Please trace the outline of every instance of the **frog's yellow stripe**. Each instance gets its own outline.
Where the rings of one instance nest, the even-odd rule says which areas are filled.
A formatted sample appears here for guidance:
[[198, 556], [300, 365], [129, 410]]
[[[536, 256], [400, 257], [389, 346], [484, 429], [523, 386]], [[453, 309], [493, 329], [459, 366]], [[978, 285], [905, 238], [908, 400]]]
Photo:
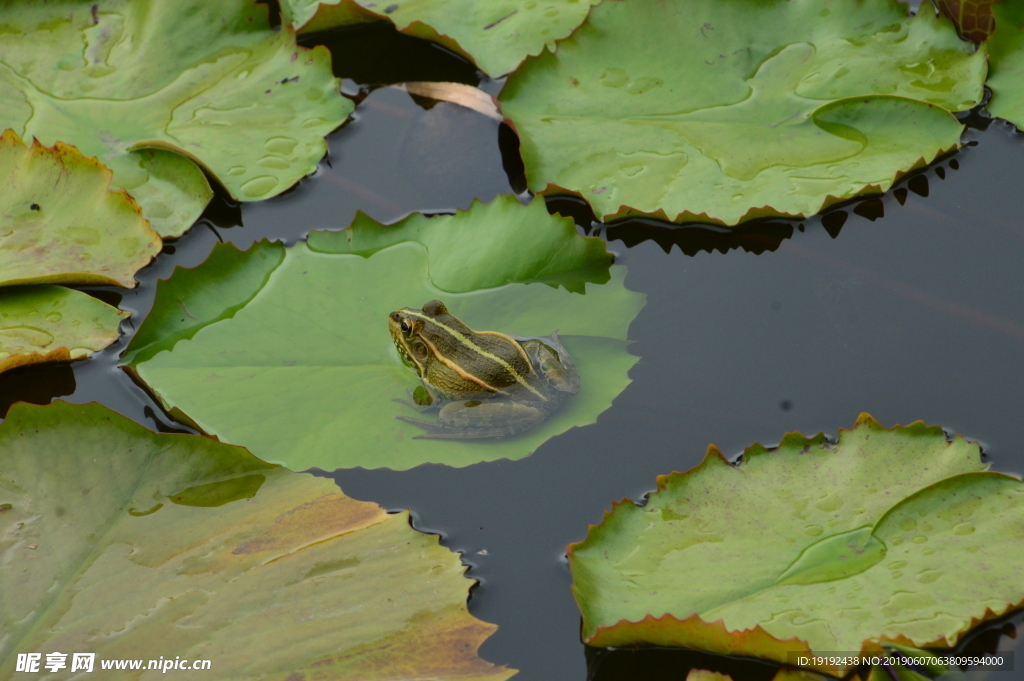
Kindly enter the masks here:
[[[525, 387], [543, 401], [548, 401], [544, 395], [528, 383], [524, 377], [516, 371], [514, 367], [505, 360], [491, 353], [485, 351], [474, 343], [468, 338], [456, 330], [441, 323], [435, 318], [407, 309], [406, 313], [429, 322], [446, 331], [454, 338], [471, 350], [487, 358], [500, 365], [514, 377], [516, 381]], [[465, 377], [491, 390], [497, 390], [487, 385], [481, 380], [468, 374], [462, 368], [451, 365], [444, 357], [442, 361]]]
[[508, 394], [504, 391], [490, 385], [478, 377], [471, 374], [463, 369], [439, 352], [435, 345], [425, 338], [419, 339], [430, 348], [434, 356], [443, 364], [454, 371], [465, 380], [476, 384], [488, 391], [503, 394]]

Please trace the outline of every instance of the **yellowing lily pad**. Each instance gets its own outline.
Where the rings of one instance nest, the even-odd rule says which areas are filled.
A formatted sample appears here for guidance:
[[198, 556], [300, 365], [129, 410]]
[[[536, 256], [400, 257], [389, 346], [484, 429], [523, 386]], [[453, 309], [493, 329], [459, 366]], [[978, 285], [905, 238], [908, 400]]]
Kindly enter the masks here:
[[[454, 216], [413, 217], [390, 229], [361, 218], [349, 233], [320, 234], [290, 249], [264, 244], [256, 254], [242, 254], [225, 245], [210, 269], [179, 270], [158, 288], [153, 329], [147, 319], [125, 359], [169, 408], [178, 408], [209, 434], [246, 445], [263, 457], [295, 469], [356, 467], [405, 469], [429, 462], [460, 466], [501, 458], [522, 459], [551, 437], [593, 422], [629, 383], [628, 371], [638, 358], [627, 352], [627, 327], [643, 305], [644, 297], [623, 287], [625, 267], [613, 266], [601, 240], [579, 237], [570, 219], [548, 215], [540, 198], [526, 208], [509, 196], [490, 205], [478, 204]], [[392, 402], [420, 384], [414, 373], [401, 363], [388, 330], [387, 314], [402, 307], [418, 307], [436, 298], [473, 328], [539, 337], [557, 331], [581, 374], [581, 392], [544, 423], [520, 436], [501, 440], [447, 441], [411, 439], [424, 431], [394, 416], [416, 414], [407, 406]], [[182, 313], [182, 300], [200, 309], [194, 317]], [[205, 284], [216, 288], [217, 296], [200, 293]]]
[[[702, 464], [687, 472], [661, 476], [645, 507], [624, 500], [569, 551], [575, 597], [583, 615], [583, 641], [595, 646], [624, 646], [645, 643], [680, 646], [787, 662], [787, 652], [876, 651], [887, 640], [916, 647], [951, 647], [976, 623], [996, 617], [1024, 603], [1024, 587], [1018, 578], [1024, 547], [1018, 528], [1024, 520], [1024, 484], [1017, 478], [985, 471], [978, 446], [958, 436], [949, 442], [940, 428], [917, 423], [887, 430], [863, 414], [851, 432], [842, 430], [834, 446], [821, 434], [811, 438], [790, 432], [773, 451], [756, 444], [745, 451], [740, 464], [730, 464], [712, 444]], [[846, 667], [812, 662], [810, 666], [842, 677]]]
[[401, 32], [438, 43], [471, 60], [482, 70], [495, 78], [515, 70], [527, 56], [540, 54], [545, 48], [554, 53], [556, 41], [567, 37], [584, 21], [592, 5], [599, 4], [599, 0], [424, 0], [283, 0], [281, 4], [284, 20], [304, 33], [379, 20], [391, 20]]
[[95, 671], [109, 659], [165, 659], [210, 660], [210, 676], [220, 679], [248, 678], [399, 681], [419, 679], [499, 681], [515, 673], [478, 658], [477, 647], [497, 628], [472, 617], [465, 608], [470, 584], [457, 555], [439, 545], [438, 538], [412, 530], [407, 513], [389, 514], [375, 504], [346, 498], [332, 481], [271, 466], [239, 448], [199, 436], [157, 434], [97, 404], [75, 405], [58, 402], [46, 407], [16, 403], [0, 427], [0, 531], [5, 539], [0, 549], [0, 630], [0, 677], [13, 676], [18, 652], [68, 652], [96, 653]]
[[987, 107], [992, 114], [1010, 121], [1019, 128], [1024, 128], [1024, 6], [1019, 2], [1004, 0], [995, 4], [992, 9], [996, 23], [996, 30], [988, 42], [990, 53], [990, 71], [987, 83], [992, 90], [992, 97]]
[[161, 248], [161, 240], [143, 217], [138, 206], [127, 193], [109, 191], [111, 173], [94, 159], [84, 157], [74, 148], [58, 142], [52, 149], [35, 142], [27, 148], [13, 131], [7, 130], [0, 139], [0, 285], [39, 283], [108, 284], [130, 287], [135, 285], [134, 274], [149, 263]]
[[353, 105], [340, 94], [326, 48], [297, 48], [292, 30], [272, 31], [268, 25], [265, 8], [244, 0], [165, 2], [150, 0], [115, 0], [98, 4], [68, 1], [49, 3], [7, 3], [0, 7], [0, 129], [11, 128], [24, 138], [32, 135], [47, 145], [61, 140], [95, 156], [114, 171], [114, 186], [129, 191], [142, 207], [144, 215], [162, 236], [177, 236], [189, 228], [213, 195], [199, 167], [207, 169], [237, 200], [250, 201], [277, 195], [314, 169], [327, 148], [323, 136], [342, 123]]
[[503, 110], [518, 131], [529, 185], [534, 192], [579, 194], [603, 220], [641, 214], [678, 222], [711, 221], [730, 226], [756, 217], [808, 215], [860, 194], [884, 191], [903, 174], [958, 146], [961, 126], [949, 112], [972, 108], [981, 99], [986, 51], [960, 40], [950, 22], [926, 10], [909, 19], [906, 6], [893, 0], [840, 3], [811, 0], [766, 3], [749, 0], [623, 0], [599, 5], [575, 34], [559, 46], [558, 54], [532, 59], [510, 77], [500, 97]]
[[91, 353], [104, 349], [118, 339], [120, 322], [129, 315], [85, 293], [63, 287], [42, 285], [38, 286], [12, 287], [0, 290], [0, 372], [29, 364], [68, 361], [85, 358]]

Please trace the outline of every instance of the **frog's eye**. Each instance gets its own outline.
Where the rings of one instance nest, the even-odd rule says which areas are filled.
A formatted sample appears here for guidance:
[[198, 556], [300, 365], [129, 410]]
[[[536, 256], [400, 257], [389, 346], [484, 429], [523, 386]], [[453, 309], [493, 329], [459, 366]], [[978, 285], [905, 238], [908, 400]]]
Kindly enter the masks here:
[[403, 320], [400, 325], [401, 330], [402, 332], [407, 334], [410, 332], [411, 328], [407, 321]]

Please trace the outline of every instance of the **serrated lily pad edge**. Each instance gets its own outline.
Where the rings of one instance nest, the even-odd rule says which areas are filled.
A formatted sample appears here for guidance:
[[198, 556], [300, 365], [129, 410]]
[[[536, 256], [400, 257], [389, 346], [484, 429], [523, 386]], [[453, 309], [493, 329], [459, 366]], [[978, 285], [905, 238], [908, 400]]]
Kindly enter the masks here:
[[[679, 225], [686, 224], [705, 224], [734, 229], [745, 227], [750, 221], [768, 219], [781, 219], [798, 220], [820, 215], [832, 206], [871, 196], [881, 196], [906, 177], [929, 166], [937, 160], [960, 149], [964, 143], [958, 142], [947, 148], [940, 147], [930, 159], [922, 156], [908, 168], [896, 170], [892, 179], [882, 183], [866, 185], [860, 190], [849, 196], [837, 197], [831, 194], [826, 194], [816, 212], [811, 214], [785, 213], [767, 205], [750, 209], [734, 225], [709, 216], [704, 212], [697, 214], [685, 209], [671, 219], [662, 208], [648, 213], [621, 203], [616, 212], [603, 215], [595, 215], [600, 222], [609, 223], [637, 218], [646, 218]], [[580, 199], [593, 209], [583, 192], [566, 188], [555, 183], [548, 183], [545, 187], [536, 190], [535, 194], [548, 198], [572, 196]], [[502, 112], [504, 123], [513, 129], [519, 139], [523, 139], [513, 120]], [[862, 96], [838, 98], [821, 106], [831, 105], [846, 100], [862, 100]], [[892, 99], [904, 99], [920, 104], [924, 104], [918, 100], [892, 95], [881, 95]], [[961, 135], [967, 127], [961, 124]]]
[[[794, 652], [813, 653], [807, 641], [799, 638], [779, 639], [758, 625], [751, 629], [729, 631], [723, 619], [707, 622], [696, 612], [682, 620], [667, 612], [659, 618], [650, 614], [637, 621], [622, 619], [611, 625], [598, 626], [592, 636], [582, 636], [583, 643], [588, 646], [603, 648], [633, 647], [647, 645], [692, 649], [729, 656], [745, 656], [791, 664], [787, 654]], [[860, 654], [884, 653], [883, 644], [889, 643], [917, 648], [951, 649], [969, 632], [979, 625], [1024, 607], [1023, 599], [1017, 603], [1009, 602], [998, 613], [987, 607], [981, 616], [972, 616], [968, 625], [956, 633], [955, 639], [950, 641], [943, 637], [926, 643], [917, 643], [902, 635], [894, 637], [883, 636], [862, 641]], [[744, 449], [743, 457], [736, 463], [730, 462], [716, 445], [710, 443], [701, 462], [687, 470], [656, 476], [657, 488], [649, 494], [655, 494], [663, 490], [670, 478], [687, 475], [705, 466], [711, 458], [732, 467], [743, 465], [741, 459], [757, 449], [762, 454], [770, 454], [774, 447], [767, 448], [756, 442]], [[886, 429], [868, 413], [862, 412], [850, 431], [840, 427], [839, 432], [850, 432], [863, 424], [886, 431], [903, 430], [915, 428], [942, 428], [928, 425], [920, 420]], [[583, 540], [569, 544], [565, 552], [571, 563], [576, 548], [588, 542], [593, 532], [599, 529], [619, 506], [636, 503], [629, 498], [613, 502], [611, 510], [605, 510], [600, 523], [588, 525], [587, 535]], [[824, 664], [816, 664], [806, 667], [837, 677], [844, 677], [853, 668]], [[825, 437], [823, 433], [808, 437], [797, 431], [785, 433], [782, 439], [799, 438], [808, 442]], [[1019, 481], [1018, 477], [1001, 473], [983, 472], [959, 475], [997, 475]], [[922, 488], [910, 496], [914, 496], [950, 478], [945, 478]], [[580, 599], [575, 579], [570, 589], [579, 605]], [[581, 632], [587, 631], [586, 614], [580, 607], [582, 623]], [[891, 507], [879, 520], [889, 513]]]
[[73, 273], [62, 273], [0, 282], [0, 290], [6, 286], [61, 284], [84, 285], [106, 285], [127, 288], [134, 288], [138, 286], [138, 281], [134, 279], [138, 272], [152, 264], [159, 253], [165, 240], [144, 216], [142, 208], [130, 193], [123, 189], [112, 189], [113, 171], [95, 156], [86, 156], [75, 146], [58, 140], [49, 148], [33, 136], [30, 144], [26, 144], [14, 129], [8, 128], [0, 132], [0, 143], [7, 143], [25, 148], [27, 152], [52, 156], [56, 158], [64, 154], [81, 158], [84, 164], [94, 168], [103, 177], [107, 200], [123, 203], [128, 211], [137, 215], [142, 222], [143, 230], [148, 230], [158, 246], [148, 261], [137, 270], [129, 279], [134, 282], [134, 286], [128, 286], [122, 281], [96, 274], [85, 273], [73, 281], [68, 281], [68, 275]]

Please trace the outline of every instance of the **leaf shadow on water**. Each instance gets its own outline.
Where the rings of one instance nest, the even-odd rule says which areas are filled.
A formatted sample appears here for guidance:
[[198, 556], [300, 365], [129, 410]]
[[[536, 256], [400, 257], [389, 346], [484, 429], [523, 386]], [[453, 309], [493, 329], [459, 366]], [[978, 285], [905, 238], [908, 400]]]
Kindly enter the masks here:
[[[929, 196], [929, 175], [944, 181], [947, 169], [959, 170], [958, 150], [941, 156], [926, 167], [906, 174], [886, 193], [866, 195], [835, 204], [822, 213], [802, 219], [783, 220], [777, 219], [753, 220], [732, 228], [700, 223], [679, 224], [651, 218], [630, 218], [604, 223], [599, 221], [589, 203], [575, 194], [550, 195], [545, 198], [549, 212], [571, 217], [586, 235], [602, 235], [609, 243], [620, 241], [627, 249], [652, 240], [668, 255], [675, 245], [686, 255], [694, 256], [701, 252], [725, 254], [732, 250], [741, 250], [759, 255], [775, 251], [797, 231], [804, 232], [808, 225], [818, 225], [835, 240], [852, 213], [873, 222], [885, 216], [884, 201], [893, 196], [901, 206], [906, 204], [908, 191], [924, 198]], [[511, 184], [518, 191], [525, 190], [526, 184], [518, 139], [510, 128], [501, 146], [503, 162]], [[985, 97], [977, 107], [956, 116], [966, 126], [964, 147], [978, 144], [971, 139], [971, 131], [986, 131], [993, 120], [983, 108], [992, 94], [986, 89]]]
[[0, 418], [4, 418], [12, 404], [19, 402], [27, 402], [32, 404], [45, 405], [57, 398], [74, 393], [77, 387], [74, 372], [69, 363], [31, 365], [0, 373]]
[[793, 238], [795, 232], [819, 227], [836, 239], [852, 213], [873, 222], [885, 216], [885, 200], [891, 196], [904, 206], [909, 191], [924, 198], [929, 195], [929, 175], [945, 180], [946, 168], [957, 170], [960, 166], [953, 153], [942, 157], [926, 168], [906, 175], [890, 192], [857, 198], [837, 204], [823, 213], [800, 220], [754, 220], [734, 228], [725, 228], [717, 225], [696, 223], [681, 225], [649, 218], [633, 218], [607, 223], [599, 222], [587, 202], [579, 197], [569, 195], [546, 197], [548, 211], [572, 218], [587, 235], [600, 235], [610, 243], [620, 241], [628, 249], [648, 241], [655, 242], [667, 255], [675, 246], [687, 256], [694, 256], [701, 252], [725, 254], [734, 249], [758, 255], [778, 250], [782, 243]]
[[298, 42], [305, 47], [320, 45], [328, 47], [332, 55], [335, 75], [361, 84], [360, 93], [364, 96], [371, 87], [409, 81], [447, 81], [479, 86], [486, 77], [469, 61], [437, 44], [402, 34], [389, 22], [376, 22], [300, 36]]

